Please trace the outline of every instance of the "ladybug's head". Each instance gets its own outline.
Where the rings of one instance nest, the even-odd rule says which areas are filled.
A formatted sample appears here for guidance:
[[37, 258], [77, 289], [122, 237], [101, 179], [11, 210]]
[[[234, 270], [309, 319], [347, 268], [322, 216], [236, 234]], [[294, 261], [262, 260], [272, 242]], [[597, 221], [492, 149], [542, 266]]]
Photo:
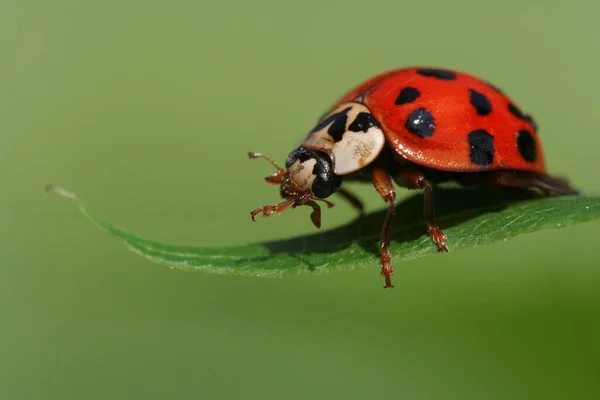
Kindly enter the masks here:
[[286, 169], [280, 168], [267, 156], [257, 153], [248, 153], [250, 158], [266, 158], [278, 171], [264, 178], [266, 182], [272, 184], [280, 184], [280, 195], [287, 201], [274, 205], [266, 205], [251, 212], [252, 220], [260, 213], [267, 216], [275, 212], [280, 213], [291, 207], [303, 205], [312, 206], [311, 220], [318, 229], [321, 225], [320, 208], [315, 200], [324, 202], [329, 208], [334, 205], [325, 199], [338, 190], [342, 182], [342, 178], [334, 173], [330, 159], [326, 154], [303, 147], [299, 147], [290, 153], [286, 160]]

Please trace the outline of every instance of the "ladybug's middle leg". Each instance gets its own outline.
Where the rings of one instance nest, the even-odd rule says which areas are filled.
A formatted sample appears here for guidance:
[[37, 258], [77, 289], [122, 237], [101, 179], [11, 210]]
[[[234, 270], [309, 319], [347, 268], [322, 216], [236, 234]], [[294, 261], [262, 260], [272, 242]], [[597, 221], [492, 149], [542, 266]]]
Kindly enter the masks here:
[[389, 251], [390, 240], [393, 223], [395, 219], [396, 198], [395, 189], [391, 177], [384, 169], [378, 168], [372, 168], [371, 173], [372, 182], [375, 188], [385, 202], [389, 203], [389, 207], [388, 212], [385, 218], [381, 234], [380, 242], [382, 266], [381, 273], [385, 278], [385, 284], [384, 288], [393, 287], [391, 283], [391, 275], [394, 273], [391, 265], [391, 257]]
[[439, 251], [448, 251], [448, 247], [446, 243], [447, 236], [442, 231], [437, 224], [435, 217], [435, 210], [433, 192], [432, 187], [422, 172], [415, 170], [406, 168], [400, 170], [396, 176], [396, 179], [398, 183], [410, 189], [424, 189], [424, 217], [426, 221], [428, 232], [433, 241], [438, 247]]
[[350, 203], [350, 205], [358, 211], [358, 213], [362, 215], [364, 211], [364, 205], [362, 201], [354, 194], [346, 189], [342, 187], [337, 190], [337, 193], [341, 195], [346, 200]]

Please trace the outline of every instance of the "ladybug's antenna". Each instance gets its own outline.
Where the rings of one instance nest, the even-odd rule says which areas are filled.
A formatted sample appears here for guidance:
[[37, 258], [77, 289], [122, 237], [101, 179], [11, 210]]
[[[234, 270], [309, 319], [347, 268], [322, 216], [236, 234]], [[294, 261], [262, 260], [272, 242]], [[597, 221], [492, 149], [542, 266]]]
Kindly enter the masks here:
[[280, 167], [269, 157], [263, 154], [254, 152], [248, 152], [248, 154], [249, 158], [253, 159], [258, 158], [263, 158], [265, 159], [271, 164], [279, 171], [286, 171]]

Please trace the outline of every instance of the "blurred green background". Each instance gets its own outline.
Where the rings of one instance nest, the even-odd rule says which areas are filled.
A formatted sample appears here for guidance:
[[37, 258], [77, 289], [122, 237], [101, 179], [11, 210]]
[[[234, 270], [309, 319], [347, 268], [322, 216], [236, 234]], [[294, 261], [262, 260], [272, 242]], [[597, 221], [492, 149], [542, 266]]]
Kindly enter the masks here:
[[[496, 245], [438, 255], [396, 265], [395, 290], [382, 290], [377, 258], [370, 268], [315, 277], [307, 275], [281, 280], [218, 276], [172, 271], [139, 258], [85, 220], [69, 202], [41, 194], [45, 183], [57, 183], [77, 192], [95, 212], [147, 237], [168, 242], [202, 245], [238, 244], [314, 232], [305, 209], [251, 223], [249, 210], [277, 199], [277, 190], [261, 181], [272, 170], [265, 162], [247, 160], [246, 151], [263, 151], [281, 162], [328, 105], [350, 87], [373, 74], [400, 66], [427, 65], [454, 68], [484, 77], [501, 87], [538, 120], [550, 171], [567, 176], [587, 192], [600, 193], [598, 174], [600, 54], [598, 19], [600, 3], [593, 1], [331, 1], [278, 2], [273, 0], [204, 2], [119, 0], [101, 2], [4, 0], [0, 1], [0, 165], [2, 184], [0, 215], [0, 399], [375, 398], [439, 399], [600, 398], [600, 270], [597, 222], [561, 230], [539, 232]], [[324, 213], [324, 229], [350, 221], [354, 213], [344, 202]], [[356, 186], [371, 211], [384, 207], [373, 189]]]

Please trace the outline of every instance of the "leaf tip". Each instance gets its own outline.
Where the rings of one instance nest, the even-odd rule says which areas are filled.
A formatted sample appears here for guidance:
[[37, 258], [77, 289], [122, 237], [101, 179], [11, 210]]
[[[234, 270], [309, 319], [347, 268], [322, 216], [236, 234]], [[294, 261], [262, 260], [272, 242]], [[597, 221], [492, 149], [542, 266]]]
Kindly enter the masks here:
[[66, 198], [72, 199], [77, 201], [78, 199], [77, 195], [69, 190], [65, 188], [56, 185], [50, 184], [44, 188], [44, 193], [49, 194], [47, 193], [52, 193], [60, 196]]

